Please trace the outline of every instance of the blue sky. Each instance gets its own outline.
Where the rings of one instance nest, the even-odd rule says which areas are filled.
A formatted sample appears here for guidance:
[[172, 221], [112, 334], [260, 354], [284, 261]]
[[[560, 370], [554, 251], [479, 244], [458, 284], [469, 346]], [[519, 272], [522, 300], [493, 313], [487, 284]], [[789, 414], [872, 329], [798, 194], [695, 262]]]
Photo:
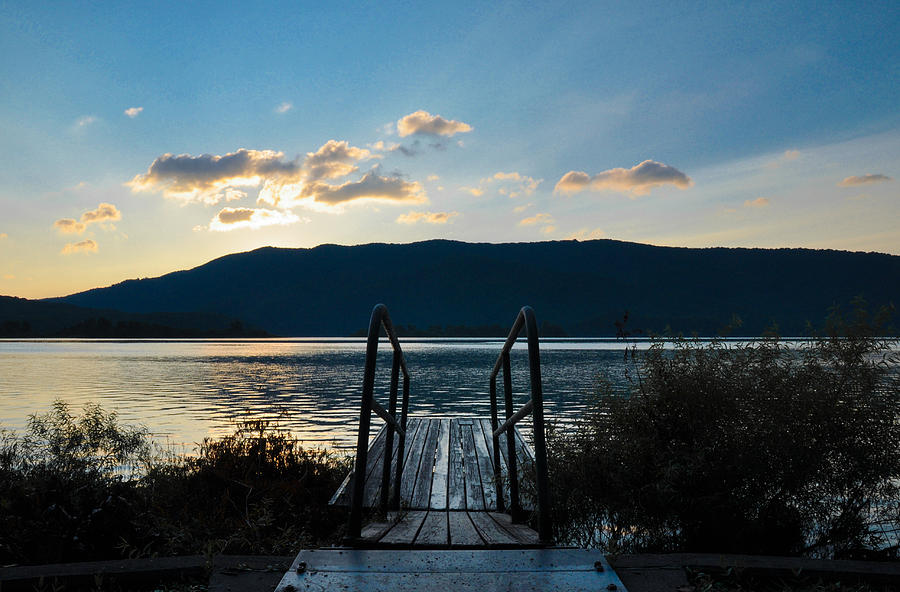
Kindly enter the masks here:
[[323, 243], [405, 242], [433, 238], [496, 242], [599, 237], [666, 245], [830, 248], [900, 253], [900, 95], [900, 10], [896, 3], [552, 3], [399, 3], [357, 4], [267, 3], [252, 7], [201, 3], [63, 3], [1, 2], [0, 18], [0, 294], [44, 298], [197, 265], [217, 256], [266, 245], [308, 247]]

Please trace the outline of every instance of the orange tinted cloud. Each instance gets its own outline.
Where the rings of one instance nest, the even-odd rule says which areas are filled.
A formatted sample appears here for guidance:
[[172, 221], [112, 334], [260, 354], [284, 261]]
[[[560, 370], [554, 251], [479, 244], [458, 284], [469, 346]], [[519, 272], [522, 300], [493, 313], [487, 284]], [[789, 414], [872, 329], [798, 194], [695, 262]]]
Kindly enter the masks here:
[[671, 166], [651, 160], [646, 160], [629, 169], [621, 168], [614, 168], [599, 173], [593, 176], [581, 171], [570, 171], [561, 178], [556, 185], [554, 191], [558, 193], [572, 194], [587, 190], [609, 190], [630, 193], [634, 195], [646, 195], [652, 188], [663, 185], [673, 185], [681, 189], [686, 189], [693, 184], [692, 180], [684, 173]]

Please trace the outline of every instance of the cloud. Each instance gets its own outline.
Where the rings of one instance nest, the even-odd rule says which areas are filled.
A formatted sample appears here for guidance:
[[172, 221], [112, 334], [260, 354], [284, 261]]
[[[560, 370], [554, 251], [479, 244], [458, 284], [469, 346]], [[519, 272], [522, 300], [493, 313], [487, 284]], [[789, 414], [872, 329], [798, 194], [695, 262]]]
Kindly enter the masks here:
[[79, 118], [75, 123], [75, 129], [80, 130], [85, 128], [89, 126], [98, 121], [98, 117], [91, 115], [87, 115]]
[[450, 221], [460, 213], [454, 211], [450, 212], [416, 212], [412, 211], [398, 217], [395, 222], [410, 225], [420, 222], [431, 224], [444, 224]]
[[669, 184], [684, 190], [694, 184], [687, 175], [671, 166], [651, 160], [646, 160], [629, 169], [621, 168], [613, 168], [597, 174], [592, 177], [581, 171], [571, 171], [565, 174], [555, 186], [554, 191], [558, 193], [572, 194], [587, 190], [609, 190], [630, 193], [635, 196], [647, 194], [654, 187]]
[[436, 181], [440, 179], [440, 177], [436, 174], [430, 174], [432, 175], [428, 175], [426, 178], [427, 181]]
[[86, 228], [86, 224], [77, 221], [77, 220], [70, 218], [65, 218], [54, 221], [54, 227], [64, 234], [82, 234]]
[[287, 225], [300, 222], [301, 218], [291, 212], [280, 211], [260, 208], [237, 208], [225, 207], [212, 219], [209, 225], [209, 230], [220, 232], [246, 228], [251, 229], [257, 229], [265, 226], [280, 225]]
[[0, 233], [0, 240], [4, 240], [8, 238], [8, 234], [6, 233]]
[[16, 276], [12, 274], [5, 274], [1, 277], [5, 280], [11, 280], [15, 279]]
[[542, 224], [550, 224], [554, 222], [553, 217], [548, 213], [538, 213], [533, 216], [523, 219], [519, 223], [519, 225], [526, 226], [530, 226]]
[[533, 206], [532, 202], [518, 206], [516, 206], [513, 210], [514, 213], [521, 213]]
[[763, 197], [759, 197], [753, 200], [747, 200], [743, 203], [744, 207], [755, 208], [762, 208], [770, 206], [770, 199]]
[[587, 228], [582, 228], [571, 233], [565, 238], [569, 240], [593, 240], [605, 238], [606, 234], [601, 228], [596, 228], [592, 230]]
[[144, 109], [143, 107], [132, 107], [125, 110], [124, 113], [128, 117], [133, 119], [137, 117]]
[[844, 187], [892, 181], [893, 178], [883, 174], [867, 174], [860, 176], [851, 176], [847, 177], [837, 184]]
[[286, 101], [281, 103], [275, 108], [275, 112], [279, 114], [283, 114], [288, 112], [293, 108], [293, 104]]
[[96, 223], [101, 223], [120, 220], [122, 215], [117, 209], [115, 205], [108, 203], [100, 203], [96, 209], [82, 213], [80, 221], [70, 218], [59, 219], [54, 222], [54, 227], [64, 234], [80, 234], [84, 232], [89, 224]]
[[795, 149], [790, 149], [783, 152], [782, 159], [786, 161], [792, 161], [798, 159], [800, 155], [800, 151]]
[[315, 152], [308, 153], [303, 165], [303, 171], [305, 172], [307, 181], [316, 181], [322, 179], [330, 179], [345, 176], [358, 170], [355, 162], [375, 158], [369, 150], [350, 146], [348, 142], [344, 141], [329, 140]]
[[121, 214], [117, 209], [115, 205], [108, 203], [100, 203], [95, 210], [84, 212], [81, 216], [81, 221], [86, 224], [97, 222], [113, 221], [121, 219]]
[[90, 239], [86, 239], [86, 240], [75, 243], [66, 244], [63, 248], [60, 253], [65, 255], [83, 252], [85, 253], [98, 252], [98, 246], [96, 242]]
[[134, 191], [160, 191], [168, 198], [214, 204], [226, 198], [226, 188], [240, 186], [256, 186], [264, 179], [284, 181], [298, 180], [302, 171], [299, 161], [285, 161], [283, 153], [270, 150], [256, 150], [240, 149], [222, 156], [205, 154], [199, 156], [164, 154], [156, 159], [145, 174], [136, 176], [126, 184]]
[[400, 137], [404, 137], [414, 134], [423, 134], [436, 135], [450, 137], [458, 133], [465, 133], [470, 132], [473, 128], [468, 124], [454, 120], [448, 120], [438, 115], [432, 115], [424, 110], [420, 110], [403, 117], [397, 122], [397, 129]]
[[537, 179], [515, 172], [498, 172], [490, 177], [481, 179], [477, 187], [461, 187], [461, 190], [465, 191], [477, 197], [483, 195], [492, 187], [497, 187], [496, 191], [500, 194], [513, 198], [523, 195], [531, 195], [543, 181], [543, 179]]
[[311, 198], [316, 202], [331, 205], [337, 205], [356, 200], [376, 200], [420, 203], [426, 201], [425, 195], [420, 182], [408, 182], [398, 177], [386, 177], [378, 175], [374, 170], [367, 173], [358, 181], [349, 181], [340, 185], [331, 185], [319, 182], [314, 182], [305, 186], [300, 197]]

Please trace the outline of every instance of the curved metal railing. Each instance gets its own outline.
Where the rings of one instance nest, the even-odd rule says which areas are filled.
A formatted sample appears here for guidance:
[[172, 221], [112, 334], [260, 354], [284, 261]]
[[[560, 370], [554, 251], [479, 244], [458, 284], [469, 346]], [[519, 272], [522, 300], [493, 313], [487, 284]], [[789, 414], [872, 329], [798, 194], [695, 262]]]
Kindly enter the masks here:
[[[506, 511], [501, 484], [501, 473], [499, 436], [506, 432], [510, 497], [509, 512], [514, 522], [523, 520], [524, 514], [519, 503], [519, 494], [514, 425], [532, 412], [539, 529], [540, 543], [552, 543], [552, 530], [543, 410], [543, 396], [540, 363], [539, 339], [535, 312], [528, 306], [524, 306], [517, 316], [490, 376], [491, 417], [493, 436], [493, 454], [498, 512]], [[513, 412], [511, 375], [509, 353], [524, 326], [527, 338], [531, 397], [520, 410]], [[503, 373], [506, 422], [498, 426], [496, 378], [502, 367]]]
[[[359, 538], [361, 532], [368, 447], [371, 417], [373, 411], [389, 425], [386, 437], [379, 506], [383, 511], [387, 507], [393, 449], [393, 440], [395, 431], [400, 437], [398, 444], [398, 459], [403, 459], [406, 433], [409, 393], [409, 377], [404, 357], [386, 306], [378, 303], [372, 311], [368, 333], [361, 409], [354, 474], [352, 482], [351, 509], [347, 535], [349, 539]], [[373, 397], [377, 354], [380, 332], [383, 326], [393, 350], [389, 403], [389, 410], [385, 410]], [[397, 460], [391, 509], [398, 509], [403, 462]], [[399, 375], [401, 370], [403, 374], [403, 394], [400, 421], [396, 419]]]

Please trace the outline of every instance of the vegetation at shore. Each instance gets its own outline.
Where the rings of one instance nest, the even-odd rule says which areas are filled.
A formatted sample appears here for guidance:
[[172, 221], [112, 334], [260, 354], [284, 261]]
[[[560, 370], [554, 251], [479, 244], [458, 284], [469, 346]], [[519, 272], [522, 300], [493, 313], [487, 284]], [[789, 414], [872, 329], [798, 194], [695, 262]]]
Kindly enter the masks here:
[[900, 364], [894, 343], [879, 338], [884, 315], [872, 318], [860, 307], [848, 321], [836, 314], [830, 318], [826, 331], [796, 350], [774, 337], [746, 344], [706, 343], [691, 339], [658, 339], [646, 353], [629, 350], [631, 393], [627, 398], [602, 386], [592, 409], [574, 432], [553, 432], [549, 445], [557, 539], [614, 551], [684, 551], [897, 559], [900, 524]]
[[0, 565], [48, 563], [103, 559], [193, 554], [291, 554], [305, 544], [329, 544], [339, 538], [346, 512], [328, 507], [327, 502], [349, 469], [347, 459], [326, 451], [302, 448], [290, 434], [259, 420], [239, 424], [232, 435], [203, 441], [196, 456], [175, 456], [154, 446], [145, 429], [121, 424], [115, 414], [90, 403], [76, 416], [64, 401], [57, 401], [49, 412], [31, 417], [27, 433], [20, 437], [4, 432], [0, 441]]

